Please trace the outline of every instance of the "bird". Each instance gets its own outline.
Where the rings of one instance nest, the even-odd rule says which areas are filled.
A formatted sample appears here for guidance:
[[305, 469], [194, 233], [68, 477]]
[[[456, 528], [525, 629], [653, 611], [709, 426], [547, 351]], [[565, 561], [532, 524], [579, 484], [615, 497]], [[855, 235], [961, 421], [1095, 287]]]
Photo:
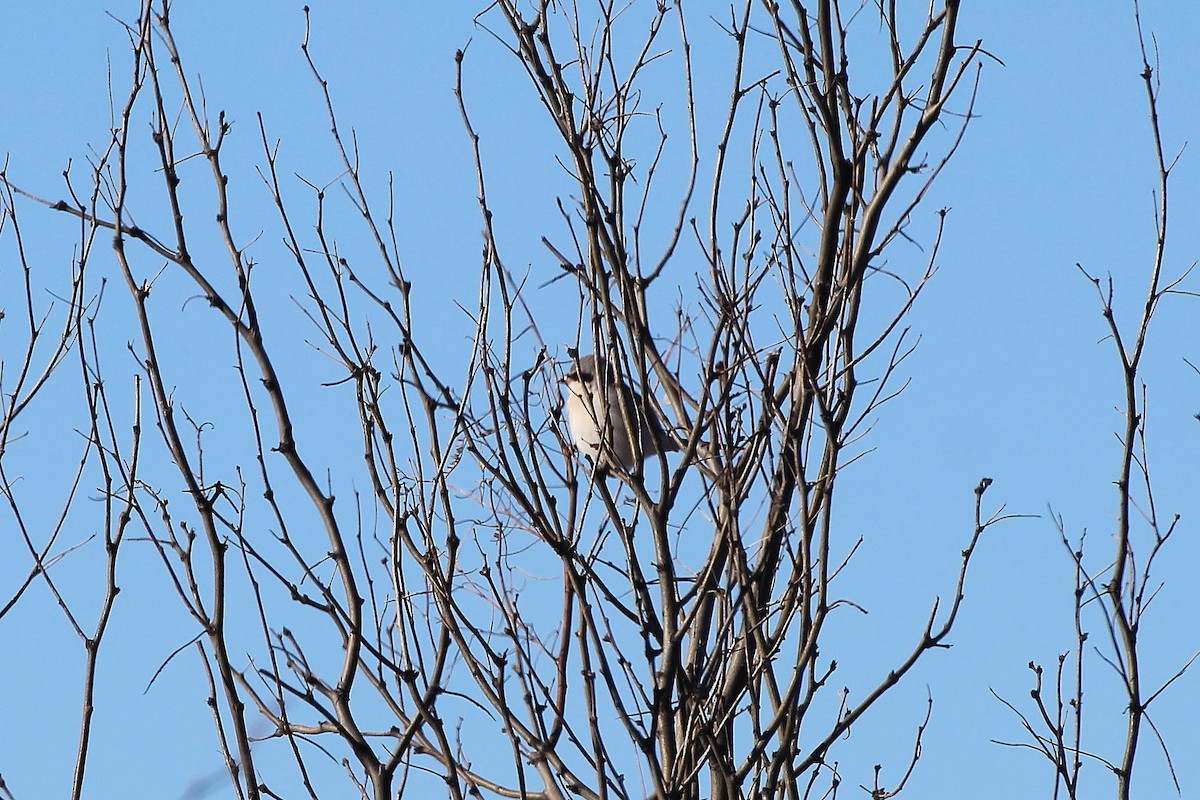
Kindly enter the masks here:
[[[560, 380], [567, 388], [566, 411], [567, 425], [578, 451], [601, 469], [621, 468], [632, 472], [639, 457], [644, 459], [660, 453], [680, 450], [678, 444], [665, 432], [662, 422], [654, 410], [622, 380], [621, 376], [602, 358], [590, 354], [579, 357], [571, 370]], [[636, 427], [636, 441], [627, 428], [627, 420]]]

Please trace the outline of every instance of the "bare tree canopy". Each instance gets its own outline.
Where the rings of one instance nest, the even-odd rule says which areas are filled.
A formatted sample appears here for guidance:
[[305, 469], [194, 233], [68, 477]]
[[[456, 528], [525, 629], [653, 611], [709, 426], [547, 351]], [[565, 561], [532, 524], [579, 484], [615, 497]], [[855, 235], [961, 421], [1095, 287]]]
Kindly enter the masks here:
[[[1115, 23], [1125, 37], [1106, 109], [1140, 132], [1128, 162], [1097, 167], [1140, 215], [1128, 252], [1093, 249], [1119, 226], [1095, 214], [1078, 240], [1065, 202], [1089, 185], [1046, 187], [1035, 160], [995, 133], [1023, 128], [1043, 159], [1070, 161], [1104, 125], [1050, 134], [1052, 75], [1012, 110], [985, 98], [1012, 58], [986, 38], [992, 21], [972, 3], [743, 2], [722, 7], [646, 0], [502, 0], [446, 10], [206, 9], [148, 0], [103, 18], [111, 53], [75, 79], [108, 105], [47, 180], [14, 150], [0, 174], [0, 553], [0, 674], [11, 688], [0, 717], [15, 720], [0, 756], [0, 798], [109, 796], [136, 786], [183, 797], [838, 798], [956, 793], [1130, 798], [1196, 789], [1195, 601], [1192, 473], [1179, 449], [1200, 431], [1179, 397], [1197, 386], [1192, 278], [1194, 197], [1179, 200], [1180, 170], [1193, 170], [1165, 97], [1182, 75], [1136, 3]], [[1063, 282], [1057, 294], [1024, 299], [1027, 264], [1002, 263], [1010, 252]], [[1064, 259], [1029, 252], [1043, 226], [1070, 250]], [[947, 337], [926, 306], [955, 309], [959, 333]]]

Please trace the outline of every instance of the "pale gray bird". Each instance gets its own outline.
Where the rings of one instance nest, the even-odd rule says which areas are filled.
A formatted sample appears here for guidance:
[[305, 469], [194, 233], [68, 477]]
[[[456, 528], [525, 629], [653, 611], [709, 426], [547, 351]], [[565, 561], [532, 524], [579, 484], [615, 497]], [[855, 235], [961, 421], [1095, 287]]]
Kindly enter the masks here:
[[[577, 449], [599, 467], [608, 468], [618, 465], [626, 470], [634, 469], [637, 452], [643, 459], [660, 453], [679, 450], [677, 443], [666, 433], [658, 416], [638, 394], [628, 387], [615, 370], [609, 369], [604, 359], [591, 355], [578, 357], [574, 367], [562, 380], [567, 389], [566, 410], [567, 424]], [[633, 435], [628, 431], [627, 420], [636, 427]], [[634, 434], [641, 446], [636, 449]]]

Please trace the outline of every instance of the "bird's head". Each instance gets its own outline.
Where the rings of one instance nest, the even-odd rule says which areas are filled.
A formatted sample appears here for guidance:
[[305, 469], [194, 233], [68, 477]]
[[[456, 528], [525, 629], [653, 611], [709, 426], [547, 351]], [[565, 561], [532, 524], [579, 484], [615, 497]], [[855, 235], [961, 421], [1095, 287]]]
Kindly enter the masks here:
[[590, 353], [577, 358], [571, 370], [564, 375], [561, 382], [569, 387], [590, 384], [595, 380], [598, 370], [602, 371], [605, 363]]

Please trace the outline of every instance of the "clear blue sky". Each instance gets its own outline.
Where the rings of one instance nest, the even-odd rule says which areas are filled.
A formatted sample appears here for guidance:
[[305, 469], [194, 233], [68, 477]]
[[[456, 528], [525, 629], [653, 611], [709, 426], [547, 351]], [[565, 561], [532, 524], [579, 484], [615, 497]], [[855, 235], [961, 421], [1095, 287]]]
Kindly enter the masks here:
[[[985, 63], [976, 119], [921, 213], [952, 207], [938, 273], [909, 320], [922, 344], [903, 367], [913, 383], [882, 411], [866, 445], [876, 450], [849, 470], [839, 491], [845, 528], [866, 539], [848, 580], [871, 615], [844, 619], [847, 653], [908, 649], [935, 594], [949, 595], [971, 521], [972, 489], [983, 475], [996, 480], [988, 498], [1016, 513], [1041, 515], [997, 528], [981, 544], [952, 650], [931, 655], [910, 681], [852, 732], [848, 781], [867, 783], [876, 760], [899, 768], [929, 688], [936, 702], [922, 760], [906, 797], [1049, 797], [1050, 775], [1037, 755], [991, 744], [990, 739], [1024, 740], [1016, 720], [988, 691], [1024, 705], [1031, 683], [1029, 660], [1048, 666], [1071, 647], [1071, 564], [1048, 514], [1061, 514], [1072, 537], [1087, 529], [1096, 569], [1106, 563], [1114, 513], [1120, 371], [1093, 290], [1074, 265], [1113, 277], [1123, 324], [1131, 327], [1142, 300], [1153, 252], [1154, 163], [1130, 2], [963, 2], [960, 37], [978, 39], [1005, 64]], [[455, 320], [454, 296], [471, 301], [480, 245], [473, 165], [453, 96], [454, 52], [467, 44], [467, 99], [481, 136], [508, 264], [550, 276], [540, 236], [559, 230], [552, 198], [563, 185], [560, 169], [541, 150], [551, 133], [519, 67], [471, 18], [483, 3], [336, 3], [313, 1], [313, 41], [343, 124], [355, 128], [370, 189], [385, 190], [387, 171], [396, 173], [401, 253], [434, 319]], [[132, 542], [123, 558], [120, 596], [101, 679], [88, 797], [171, 798], [221, 766], [192, 656], [174, 663], [143, 693], [157, 666], [186, 641], [184, 619], [149, 545]], [[299, 48], [305, 24], [300, 4], [218, 1], [176, 6], [173, 22], [191, 72], [201, 74], [211, 108], [223, 108], [235, 124], [229, 165], [247, 239], [262, 230], [263, 280], [275, 280], [279, 232], [253, 167], [261, 162], [255, 112], [283, 143], [286, 167], [318, 185], [339, 177], [320, 99]], [[109, 125], [108, 64], [119, 101], [127, 83], [125, 36], [106, 12], [134, 18], [137, 4], [50, 1], [2, 7], [0, 153], [7, 153], [9, 180], [41, 196], [58, 199], [67, 160], [84, 165], [91, 146], [103, 147]], [[1200, 307], [1194, 297], [1164, 301], [1152, 330], [1145, 374], [1149, 389], [1149, 450], [1160, 515], [1182, 514], [1181, 530], [1155, 574], [1165, 585], [1143, 631], [1149, 685], [1169, 678], [1199, 647], [1200, 494], [1196, 479], [1200, 437], [1200, 377], [1183, 359], [1200, 364]], [[68, 789], [78, 727], [82, 649], [51, 598], [39, 588], [0, 627], [0, 773], [17, 799], [62, 797]], [[1200, 138], [1200, 5], [1144, 0], [1143, 23], [1160, 47], [1162, 132], [1169, 154]], [[54, 512], [79, 443], [69, 410], [50, 401], [30, 420], [27, 446], [12, 456], [31, 504], [45, 491], [46, 518]], [[1200, 794], [1200, 674], [1189, 674], [1153, 709], [1187, 797]], [[17, 207], [43, 304], [65, 287], [74, 236], [67, 220], [26, 201]], [[1174, 173], [1167, 271], [1173, 277], [1200, 256], [1200, 153], [1187, 149]], [[1111, 757], [1124, 722], [1103, 663], [1092, 659], [1086, 744]], [[87, 623], [103, 554], [93, 541], [60, 567]], [[0, 353], [10, 358], [16, 265], [12, 231], [0, 236]], [[0, 603], [29, 566], [6, 508], [0, 512]], [[1172, 797], [1162, 755], [1147, 736], [1139, 766], [1139, 797]], [[105, 362], [116, 391], [127, 391], [135, 366], [115, 340]], [[300, 348], [287, 369], [314, 384], [332, 375], [321, 359]], [[205, 312], [179, 288], [182, 331]], [[63, 546], [85, 539], [97, 524], [81, 511]], [[709, 19], [693, 11], [696, 41], [716, 41]], [[281, 283], [278, 314], [303, 324]], [[1111, 784], [1103, 769], [1092, 768], [1098, 798]], [[337, 442], [311, 444], [337, 464]], [[229, 366], [196, 353], [198, 371]], [[443, 356], [452, 359], [465, 347], [451, 334]], [[890, 257], [923, 260], [921, 252], [901, 246]], [[862, 686], [868, 686], [874, 662], [860, 657]], [[121, 314], [127, 300], [114, 295], [105, 311]], [[144, 208], [144, 227], [161, 220], [161, 210]], [[855, 658], [847, 658], [845, 681], [855, 678]], [[343, 239], [349, 253], [370, 244]]]

